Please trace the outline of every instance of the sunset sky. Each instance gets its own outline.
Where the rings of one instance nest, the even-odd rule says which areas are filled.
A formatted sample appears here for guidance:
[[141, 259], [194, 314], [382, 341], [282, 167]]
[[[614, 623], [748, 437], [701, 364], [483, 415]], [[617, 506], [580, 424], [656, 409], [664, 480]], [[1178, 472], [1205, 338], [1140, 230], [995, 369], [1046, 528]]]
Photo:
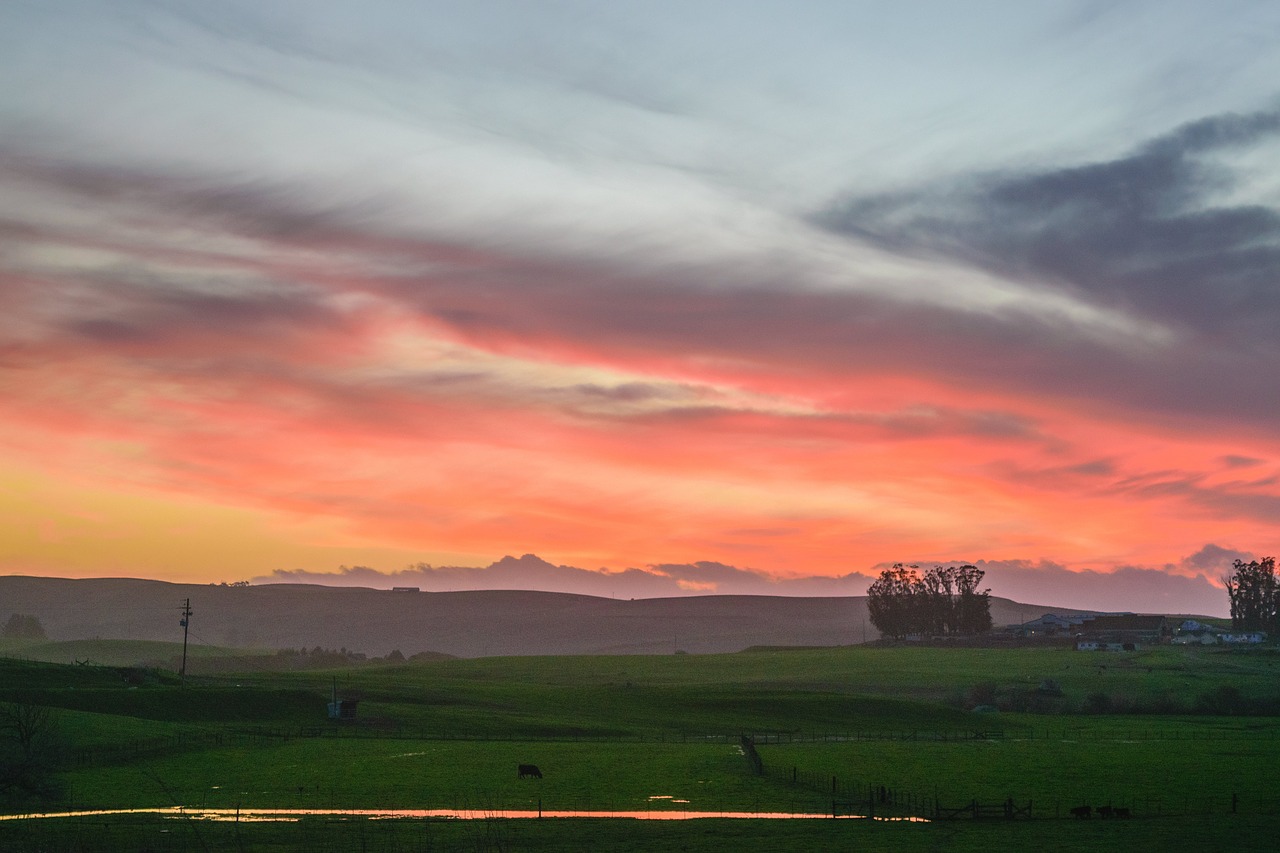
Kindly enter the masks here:
[[733, 592], [858, 593], [885, 563], [978, 562], [996, 595], [1102, 609], [1226, 611], [1218, 579], [1233, 558], [1280, 554], [1280, 5], [1273, 2], [378, 2], [145, 0], [7, 0], [0, 10], [0, 574], [152, 577], [178, 581], [295, 580], [433, 587], [547, 585], [615, 595]]

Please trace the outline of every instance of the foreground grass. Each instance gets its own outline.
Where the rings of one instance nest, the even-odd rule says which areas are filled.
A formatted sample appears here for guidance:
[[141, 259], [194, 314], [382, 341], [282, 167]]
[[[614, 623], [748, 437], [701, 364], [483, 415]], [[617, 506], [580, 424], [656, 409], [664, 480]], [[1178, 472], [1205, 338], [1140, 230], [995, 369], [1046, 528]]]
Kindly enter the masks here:
[[[757, 849], [1048, 850], [1208, 848], [1274, 850], [1280, 799], [1269, 784], [1280, 761], [1280, 717], [1066, 714], [1100, 693], [1120, 707], [1191, 708], [1199, 696], [1225, 692], [1259, 708], [1280, 692], [1276, 655], [1167, 648], [1122, 655], [1091, 655], [1053, 649], [858, 648], [653, 657], [517, 658], [436, 661], [326, 673], [286, 673], [191, 680], [184, 690], [162, 677], [142, 681], [109, 667], [60, 667], [0, 660], [0, 701], [25, 701], [57, 709], [65, 743], [81, 760], [62, 775], [75, 807], [480, 808], [751, 811], [828, 812], [834, 799], [856, 799], [881, 786], [908, 800], [895, 811], [922, 813], [925, 800], [1036, 803], [1035, 816], [1049, 819], [1079, 803], [1125, 805], [1134, 821], [1037, 820], [908, 825], [842, 821], [700, 821], [687, 824], [588, 820], [456, 823], [315, 819], [287, 825], [223, 825], [185, 823], [144, 816], [101, 818], [95, 832], [80, 820], [0, 822], [0, 849], [372, 849], [400, 850]], [[1063, 692], [1054, 714], [975, 714], [962, 708], [978, 695], [1011, 704], [1039, 696], [1047, 679]], [[340, 693], [361, 696], [360, 725], [344, 730], [327, 722], [323, 709], [336, 680]], [[752, 776], [735, 742], [741, 732], [757, 735], [767, 774]], [[516, 779], [519, 763], [536, 763], [545, 772], [542, 781]], [[94, 750], [168, 737], [175, 746]], [[863, 736], [856, 740], [806, 741], [813, 734]], [[150, 840], [109, 845], [113, 832]], [[984, 739], [954, 737], [979, 730], [1003, 735]], [[893, 740], [892, 734], [923, 732], [919, 741]]]
[[[752, 776], [738, 747], [725, 744], [386, 741], [313, 739], [266, 747], [249, 747], [185, 753], [76, 772], [72, 802], [79, 808], [125, 808], [139, 805], [208, 807], [536, 809], [540, 803], [548, 810], [794, 811], [823, 813], [830, 809], [830, 797], [823, 792]], [[519, 763], [537, 763], [545, 777], [540, 780], [517, 778]]]
[[[1124, 806], [1140, 816], [1230, 811], [1233, 794], [1240, 811], [1280, 813], [1280, 793], [1256, 781], [1269, 779], [1280, 760], [1280, 733], [1275, 725], [1259, 730], [1234, 721], [1220, 721], [1217, 728], [1166, 729], [1181, 739], [1132, 739], [1111, 720], [1045, 737], [952, 741], [879, 741], [760, 744], [766, 774], [756, 778], [735, 743], [380, 740], [315, 738], [270, 745], [179, 752], [79, 770], [74, 774], [73, 803], [86, 809], [148, 806], [318, 808], [434, 808], [612, 810], [829, 812], [833, 799], [854, 801], [853, 810], [864, 813], [868, 791], [888, 790], [898, 808], [880, 807], [880, 814], [930, 815], [935, 801], [954, 808], [970, 802], [1034, 804], [1034, 816], [1065, 817], [1079, 804]], [[545, 775], [542, 780], [517, 779], [516, 766], [535, 762]], [[1180, 785], [1178, 781], [1208, 776], [1217, 781], [1210, 787]]]

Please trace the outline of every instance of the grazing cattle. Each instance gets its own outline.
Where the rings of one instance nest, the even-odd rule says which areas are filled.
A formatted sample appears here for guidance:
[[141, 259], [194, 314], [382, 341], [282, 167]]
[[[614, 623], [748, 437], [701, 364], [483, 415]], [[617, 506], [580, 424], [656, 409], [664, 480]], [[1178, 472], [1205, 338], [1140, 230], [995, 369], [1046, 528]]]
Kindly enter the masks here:
[[1090, 805], [1083, 805], [1072, 808], [1070, 811], [1073, 816], [1078, 819], [1087, 819], [1091, 817], [1092, 809]]
[[1130, 809], [1126, 807], [1118, 807], [1114, 809], [1114, 817], [1120, 819], [1127, 819], [1131, 817]]
[[518, 767], [518, 778], [535, 778], [539, 779], [543, 778], [543, 774], [536, 765], [528, 764], [520, 764]]
[[1113, 817], [1113, 809], [1110, 805], [1106, 805], [1095, 808], [1095, 810], [1099, 817], [1106, 819]]

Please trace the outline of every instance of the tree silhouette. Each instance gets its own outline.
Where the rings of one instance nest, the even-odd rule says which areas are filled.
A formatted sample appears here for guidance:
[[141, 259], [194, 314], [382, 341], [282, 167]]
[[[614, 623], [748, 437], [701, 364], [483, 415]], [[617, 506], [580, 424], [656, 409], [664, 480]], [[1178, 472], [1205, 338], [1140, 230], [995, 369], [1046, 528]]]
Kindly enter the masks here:
[[871, 620], [881, 633], [900, 640], [917, 629], [918, 622], [916, 612], [918, 608], [917, 591], [920, 579], [915, 566], [905, 567], [900, 563], [881, 572], [880, 577], [868, 587], [868, 607]]
[[978, 589], [985, 572], [972, 565], [935, 567], [920, 576], [916, 566], [905, 566], [899, 563], [881, 572], [880, 577], [868, 587], [868, 607], [871, 621], [883, 635], [899, 639], [913, 633], [936, 635], [975, 634], [990, 631], [989, 590]]
[[1277, 586], [1274, 556], [1245, 563], [1237, 558], [1233, 563], [1233, 571], [1222, 578], [1229, 597], [1233, 629], [1238, 630], [1276, 630], [1278, 616], [1280, 612], [1280, 591]]

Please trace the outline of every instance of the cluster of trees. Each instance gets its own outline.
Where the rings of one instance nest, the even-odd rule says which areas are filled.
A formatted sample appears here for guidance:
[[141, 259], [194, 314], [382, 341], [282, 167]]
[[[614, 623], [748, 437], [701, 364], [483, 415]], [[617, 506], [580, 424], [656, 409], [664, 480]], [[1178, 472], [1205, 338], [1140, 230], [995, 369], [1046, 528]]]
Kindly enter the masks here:
[[[334, 650], [317, 646], [313, 648], [281, 648], [271, 655], [257, 654], [227, 655], [200, 657], [196, 665], [201, 675], [234, 672], [270, 672], [344, 668], [446, 659], [451, 656], [435, 652], [420, 652], [407, 656], [397, 648], [383, 657], [373, 656], [345, 648]], [[158, 668], [177, 670], [179, 659], [175, 657], [164, 661], [155, 661], [149, 664]]]
[[0, 634], [7, 639], [46, 639], [46, 631], [37, 616], [13, 613], [9, 618]]
[[1233, 629], [1245, 631], [1280, 631], [1280, 589], [1277, 582], [1274, 556], [1248, 562], [1237, 559], [1233, 562], [1233, 571], [1222, 578], [1229, 597]]
[[978, 589], [985, 573], [973, 565], [951, 566], [936, 566], [921, 575], [917, 566], [895, 564], [892, 568], [884, 570], [868, 589], [868, 605], [872, 622], [883, 635], [900, 639], [910, 634], [937, 635], [976, 634], [988, 631], [992, 626], [990, 611], [990, 589]]

